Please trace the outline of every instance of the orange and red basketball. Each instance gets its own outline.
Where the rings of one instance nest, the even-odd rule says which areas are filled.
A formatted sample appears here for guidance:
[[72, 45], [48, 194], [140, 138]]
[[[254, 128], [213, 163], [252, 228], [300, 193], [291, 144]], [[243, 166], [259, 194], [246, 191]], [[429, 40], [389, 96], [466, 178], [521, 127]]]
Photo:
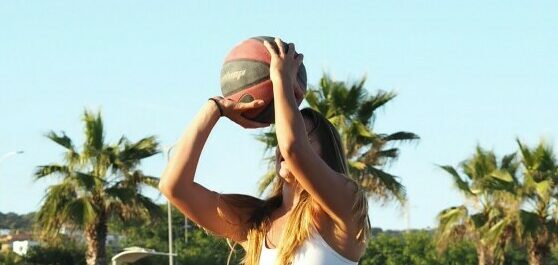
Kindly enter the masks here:
[[[264, 107], [251, 111], [244, 112], [244, 116], [252, 120], [260, 122], [270, 123], [274, 122], [273, 93], [273, 87], [269, 75], [271, 56], [263, 43], [264, 39], [272, 45], [276, 51], [277, 47], [273, 37], [261, 36], [248, 39], [235, 46], [229, 53], [224, 62], [221, 72], [221, 88], [224, 97], [239, 102], [250, 102], [256, 99], [260, 99], [265, 102]], [[302, 63], [296, 76], [301, 88], [306, 91], [307, 84], [306, 71]], [[304, 98], [297, 98], [297, 103], [300, 104]], [[283, 43], [286, 53], [288, 49], [287, 43]]]

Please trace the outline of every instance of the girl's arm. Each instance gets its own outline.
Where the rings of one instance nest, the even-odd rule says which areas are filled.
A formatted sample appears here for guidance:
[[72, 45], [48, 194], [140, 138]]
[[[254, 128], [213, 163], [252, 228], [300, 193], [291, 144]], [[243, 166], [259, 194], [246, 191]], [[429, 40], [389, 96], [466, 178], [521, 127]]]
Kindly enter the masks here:
[[[210, 133], [220, 116], [220, 106], [224, 115], [246, 128], [252, 128], [263, 127], [268, 125], [247, 120], [241, 116], [241, 112], [261, 106], [262, 102], [240, 103], [236, 104], [231, 101], [220, 98], [215, 102], [209, 101], [204, 105], [174, 148], [174, 153], [160, 179], [159, 188], [168, 200], [190, 219], [201, 226], [217, 235], [226, 237], [238, 242], [246, 241], [246, 229], [239, 224], [246, 218], [243, 213], [219, 200], [220, 194], [193, 181], [201, 152]], [[227, 220], [223, 221], [223, 215]]]
[[268, 42], [264, 43], [272, 56], [270, 74], [273, 84], [276, 134], [279, 148], [289, 170], [293, 174], [297, 181], [311, 196], [334, 222], [345, 231], [352, 226], [353, 220], [352, 206], [355, 198], [354, 193], [357, 188], [352, 185], [347, 185], [347, 177], [331, 169], [313, 149], [309, 143], [304, 121], [295, 99], [295, 89], [299, 90], [296, 75], [302, 60], [302, 54], [295, 57], [294, 43], [289, 44], [287, 54], [283, 48], [282, 40], [276, 39], [276, 43], [279, 48], [279, 54], [274, 50]]

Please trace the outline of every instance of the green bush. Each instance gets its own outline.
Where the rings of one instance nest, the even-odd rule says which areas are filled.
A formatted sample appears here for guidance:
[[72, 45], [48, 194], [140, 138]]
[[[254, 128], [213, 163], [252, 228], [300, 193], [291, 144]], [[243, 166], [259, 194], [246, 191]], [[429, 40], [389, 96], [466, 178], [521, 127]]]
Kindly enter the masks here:
[[0, 252], [0, 264], [5, 265], [24, 265], [23, 260], [23, 258], [16, 254], [12, 252]]
[[74, 242], [74, 244], [66, 244], [63, 246], [38, 246], [32, 247], [24, 258], [27, 264], [32, 265], [85, 265], [85, 248], [76, 246]]

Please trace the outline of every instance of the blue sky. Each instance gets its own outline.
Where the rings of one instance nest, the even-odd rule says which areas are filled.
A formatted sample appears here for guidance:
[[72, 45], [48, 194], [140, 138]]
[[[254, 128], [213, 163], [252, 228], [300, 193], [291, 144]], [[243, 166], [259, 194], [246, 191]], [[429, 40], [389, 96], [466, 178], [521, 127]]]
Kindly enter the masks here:
[[[24, 154], [8, 158], [0, 164], [0, 211], [23, 213], [37, 210], [46, 187], [57, 180], [33, 182], [32, 173], [36, 166], [61, 160], [61, 149], [41, 135], [51, 130], [64, 131], [77, 142], [83, 140], [80, 116], [85, 107], [103, 110], [108, 141], [115, 141], [123, 134], [133, 140], [149, 135], [157, 135], [163, 146], [172, 146], [208, 97], [219, 94], [219, 73], [224, 57], [235, 44], [252, 36], [265, 35], [278, 36], [297, 45], [297, 50], [304, 53], [309, 83], [315, 84], [325, 70], [338, 80], [355, 80], [366, 74], [368, 90], [373, 93], [379, 89], [396, 91], [399, 96], [378, 113], [375, 130], [384, 133], [406, 130], [415, 132], [423, 138], [419, 143], [401, 145], [401, 157], [386, 170], [401, 177], [408, 191], [410, 216], [406, 219], [400, 206], [373, 203], [370, 212], [373, 225], [390, 229], [434, 227], [436, 214], [444, 208], [461, 203], [462, 199], [446, 176], [435, 164], [457, 164], [470, 155], [477, 143], [502, 155], [514, 151], [516, 136], [532, 145], [543, 137], [555, 145], [558, 129], [556, 120], [558, 91], [558, 1], [324, 1], [319, 4], [299, 1], [281, 1], [284, 7], [259, 1], [238, 1], [203, 3], [189, 1], [1, 1], [0, 6], [0, 156], [14, 150], [25, 150]], [[247, 131], [227, 120], [221, 120], [215, 128], [202, 155], [196, 180], [216, 191], [256, 194], [256, 182], [266, 169], [263, 160], [263, 146], [252, 138], [257, 131]], [[145, 161], [142, 167], [146, 173], [159, 177], [163, 169], [165, 160], [160, 154]], [[157, 191], [146, 189], [147, 193], [162, 203]]]

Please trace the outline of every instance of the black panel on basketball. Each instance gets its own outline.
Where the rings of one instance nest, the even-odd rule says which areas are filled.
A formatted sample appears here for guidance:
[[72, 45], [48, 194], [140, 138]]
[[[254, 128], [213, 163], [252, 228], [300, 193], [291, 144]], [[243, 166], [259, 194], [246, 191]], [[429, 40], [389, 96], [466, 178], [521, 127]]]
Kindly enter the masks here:
[[225, 63], [223, 66], [221, 73], [221, 88], [224, 96], [226, 97], [251, 86], [266, 80], [269, 79], [269, 64], [260, 61], [248, 60], [236, 60]]

